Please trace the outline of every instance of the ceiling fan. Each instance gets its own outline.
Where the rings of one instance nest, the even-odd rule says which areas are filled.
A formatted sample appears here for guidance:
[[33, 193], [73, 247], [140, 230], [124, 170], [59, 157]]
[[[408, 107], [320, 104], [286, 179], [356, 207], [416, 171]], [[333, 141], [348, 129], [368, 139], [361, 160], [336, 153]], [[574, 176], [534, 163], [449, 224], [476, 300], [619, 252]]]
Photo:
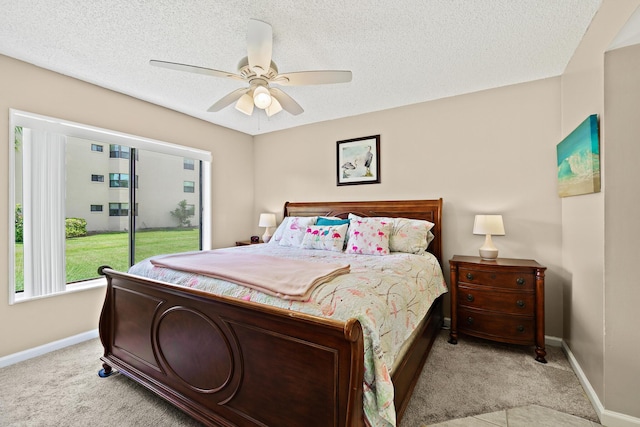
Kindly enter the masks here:
[[250, 18], [247, 37], [248, 52], [246, 57], [241, 60], [238, 65], [238, 74], [198, 66], [155, 60], [150, 60], [150, 65], [201, 74], [247, 82], [249, 86], [235, 90], [220, 99], [209, 108], [208, 112], [217, 112], [236, 101], [235, 109], [251, 116], [255, 106], [264, 110], [269, 117], [279, 112], [283, 109], [294, 115], [302, 113], [303, 109], [294, 99], [278, 88], [270, 87], [270, 84], [285, 86], [312, 85], [350, 82], [352, 78], [351, 71], [328, 70], [320, 71], [305, 71], [279, 74], [277, 66], [272, 60], [272, 28], [270, 24]]

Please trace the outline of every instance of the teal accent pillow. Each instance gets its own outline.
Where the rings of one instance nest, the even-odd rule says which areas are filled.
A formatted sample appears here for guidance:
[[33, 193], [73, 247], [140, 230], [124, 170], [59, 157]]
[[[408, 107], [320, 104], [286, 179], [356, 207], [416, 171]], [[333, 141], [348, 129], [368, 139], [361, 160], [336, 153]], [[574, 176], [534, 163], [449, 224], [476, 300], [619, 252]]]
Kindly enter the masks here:
[[322, 217], [318, 217], [318, 218], [315, 225], [321, 225], [325, 226], [330, 225], [338, 225], [349, 224], [351, 220], [347, 219], [337, 219]]

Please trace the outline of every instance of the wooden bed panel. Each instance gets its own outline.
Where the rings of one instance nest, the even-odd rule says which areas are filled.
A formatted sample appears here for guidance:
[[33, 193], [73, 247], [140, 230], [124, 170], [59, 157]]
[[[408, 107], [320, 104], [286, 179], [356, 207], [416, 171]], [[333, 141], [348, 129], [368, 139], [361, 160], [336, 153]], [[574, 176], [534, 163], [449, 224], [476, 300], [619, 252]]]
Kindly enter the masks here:
[[[147, 280], [104, 268], [110, 284], [100, 324], [100, 334], [105, 350], [103, 358], [105, 369], [112, 367], [150, 389], [178, 407], [208, 425], [327, 426], [359, 425], [362, 415], [355, 410], [362, 399], [363, 364], [362, 360], [363, 349], [362, 332], [359, 322], [318, 321], [314, 317], [248, 302], [231, 300], [202, 292]], [[128, 311], [142, 300], [157, 303], [152, 310]]]
[[[109, 280], [99, 328], [104, 349], [102, 377], [114, 369], [131, 378], [207, 425], [228, 426], [238, 425], [273, 426], [364, 426], [362, 401], [363, 363], [363, 338], [360, 323], [355, 320], [340, 322], [168, 284], [102, 268], [101, 272]], [[428, 220], [436, 224], [433, 230], [436, 237], [430, 249], [441, 260], [441, 200], [385, 202], [287, 203], [284, 212], [291, 216], [319, 215], [344, 216], [351, 212], [365, 216], [398, 216]], [[439, 298], [429, 312], [429, 320], [396, 368], [393, 377], [396, 395], [395, 402], [398, 418], [402, 416], [433, 341], [442, 323], [442, 298]]]

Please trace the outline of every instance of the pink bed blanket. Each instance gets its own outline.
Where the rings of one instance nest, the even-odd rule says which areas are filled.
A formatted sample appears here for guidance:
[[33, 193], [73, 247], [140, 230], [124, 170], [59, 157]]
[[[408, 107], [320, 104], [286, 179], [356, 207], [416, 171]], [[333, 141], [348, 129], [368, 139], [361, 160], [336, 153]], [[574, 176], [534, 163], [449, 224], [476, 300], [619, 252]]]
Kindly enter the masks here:
[[350, 271], [350, 265], [279, 258], [266, 255], [233, 253], [213, 250], [162, 256], [149, 260], [153, 265], [187, 272], [200, 274], [228, 281], [255, 289], [265, 293], [285, 299], [304, 301], [308, 299], [314, 288]]

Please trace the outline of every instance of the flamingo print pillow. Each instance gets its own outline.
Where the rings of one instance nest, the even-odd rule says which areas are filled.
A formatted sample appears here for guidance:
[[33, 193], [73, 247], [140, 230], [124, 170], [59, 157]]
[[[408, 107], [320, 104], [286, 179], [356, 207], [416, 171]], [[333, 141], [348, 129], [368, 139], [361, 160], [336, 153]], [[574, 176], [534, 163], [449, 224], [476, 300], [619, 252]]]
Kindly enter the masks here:
[[315, 224], [317, 217], [313, 216], [314, 217], [289, 217], [285, 227], [284, 227], [282, 235], [279, 241], [279, 246], [287, 246], [300, 247], [308, 227]]
[[[392, 224], [391, 231], [389, 237], [389, 248], [391, 252], [402, 252], [416, 254], [423, 254], [434, 237], [430, 230], [436, 225], [426, 220], [417, 220], [398, 217], [394, 218], [386, 217], [371, 217], [365, 219], [376, 219], [388, 222]], [[352, 221], [364, 219], [357, 215], [350, 213], [348, 218]]]
[[340, 252], [342, 251], [348, 227], [348, 224], [344, 224], [340, 225], [314, 225], [307, 227], [307, 229], [302, 242], [301, 247], [305, 249], [316, 249]]
[[349, 234], [346, 252], [353, 254], [380, 255], [389, 255], [389, 238], [392, 228], [392, 223], [386, 219], [370, 218], [355, 218], [351, 220], [349, 228]]

